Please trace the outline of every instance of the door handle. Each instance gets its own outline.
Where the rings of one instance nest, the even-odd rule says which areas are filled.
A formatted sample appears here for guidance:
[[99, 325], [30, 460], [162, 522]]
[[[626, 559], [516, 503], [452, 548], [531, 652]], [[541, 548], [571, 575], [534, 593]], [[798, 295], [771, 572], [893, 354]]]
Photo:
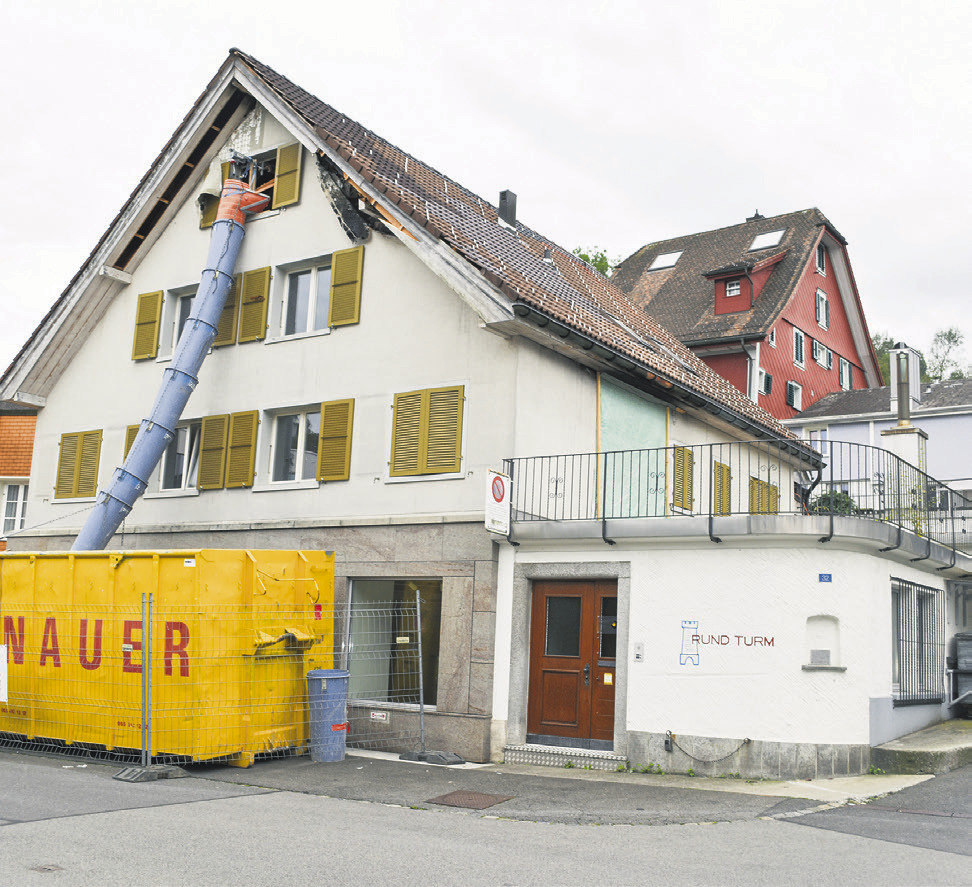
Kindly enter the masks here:
[[589, 686], [590, 680], [590, 664], [586, 664], [584, 667], [584, 683], [585, 687]]

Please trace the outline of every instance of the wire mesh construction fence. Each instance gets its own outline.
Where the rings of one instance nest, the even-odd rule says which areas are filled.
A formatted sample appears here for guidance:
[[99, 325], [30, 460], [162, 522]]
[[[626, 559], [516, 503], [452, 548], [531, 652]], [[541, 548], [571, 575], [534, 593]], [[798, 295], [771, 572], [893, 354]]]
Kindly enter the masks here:
[[310, 740], [307, 672], [317, 669], [348, 669], [347, 746], [408, 752], [422, 746], [423, 708], [421, 622], [418, 602], [391, 601], [379, 606], [276, 606], [255, 618], [251, 606], [171, 606], [146, 593], [140, 606], [46, 605], [0, 601], [0, 611], [7, 666], [6, 699], [0, 702], [0, 744], [10, 748], [78, 755], [127, 764], [179, 764], [217, 762], [246, 766], [255, 760], [308, 753]]

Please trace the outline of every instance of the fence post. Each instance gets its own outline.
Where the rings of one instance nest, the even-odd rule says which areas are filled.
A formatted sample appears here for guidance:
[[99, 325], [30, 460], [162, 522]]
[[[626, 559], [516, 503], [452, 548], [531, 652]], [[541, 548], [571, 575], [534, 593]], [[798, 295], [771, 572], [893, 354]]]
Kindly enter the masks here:
[[152, 635], [153, 593], [142, 593], [142, 709], [141, 716], [142, 734], [141, 767], [150, 767], [152, 754], [151, 749], [152, 740], [151, 733], [151, 669]]
[[424, 688], [421, 610], [420, 590], [417, 586], [415, 590], [418, 658], [419, 708], [419, 717], [421, 752], [426, 753], [426, 742], [424, 720]]

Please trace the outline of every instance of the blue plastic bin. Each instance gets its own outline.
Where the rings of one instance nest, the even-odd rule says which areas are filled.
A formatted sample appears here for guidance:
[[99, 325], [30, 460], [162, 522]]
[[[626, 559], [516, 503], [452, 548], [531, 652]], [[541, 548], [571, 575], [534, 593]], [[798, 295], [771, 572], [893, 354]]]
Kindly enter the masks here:
[[349, 672], [345, 670], [327, 670], [319, 669], [307, 672], [309, 712], [310, 749], [312, 760], [316, 762], [332, 762], [344, 760], [345, 756], [347, 731], [347, 697]]

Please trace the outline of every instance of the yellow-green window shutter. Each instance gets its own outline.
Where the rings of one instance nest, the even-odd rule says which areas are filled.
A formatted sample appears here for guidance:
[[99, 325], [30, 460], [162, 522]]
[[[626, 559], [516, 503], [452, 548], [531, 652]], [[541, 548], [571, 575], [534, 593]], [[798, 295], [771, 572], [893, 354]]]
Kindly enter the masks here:
[[76, 485], [76, 474], [81, 438], [81, 433], [68, 433], [61, 436], [54, 498], [74, 498]]
[[461, 465], [461, 439], [463, 400], [463, 386], [450, 387], [428, 391], [428, 409], [424, 473], [446, 473], [459, 472]]
[[767, 492], [766, 513], [777, 514], [779, 510], [779, 488], [775, 485], [767, 484]]
[[364, 247], [361, 246], [335, 252], [332, 257], [332, 266], [328, 325], [332, 327], [353, 324], [359, 322]]
[[163, 291], [151, 292], [138, 295], [132, 356], [133, 360], [155, 358], [157, 354], [158, 342], [158, 336], [163, 296]]
[[275, 209], [297, 203], [299, 198], [302, 151], [302, 146], [297, 143], [278, 148], [276, 156], [275, 181], [271, 208]]
[[240, 314], [238, 343], [259, 340], [265, 338], [267, 319], [267, 311], [269, 300], [269, 287], [272, 270], [268, 267], [243, 273], [241, 284]]
[[[201, 214], [200, 225], [200, 229], [210, 228], [216, 220], [220, 198], [217, 196], [207, 195], [210, 199], [206, 203]], [[225, 182], [229, 175], [230, 161], [226, 161], [221, 164], [221, 185]]]
[[98, 474], [102, 436], [102, 430], [82, 432], [81, 437], [77, 487], [76, 493], [77, 497], [94, 497], [97, 493]]
[[227, 435], [230, 417], [226, 414], [203, 417], [201, 426], [200, 455], [197, 482], [199, 490], [219, 489], [223, 487]]
[[685, 447], [675, 447], [673, 454], [674, 483], [673, 500], [673, 505], [686, 510], [691, 510], [693, 506], [694, 456], [691, 450]]
[[750, 514], [758, 514], [760, 505], [760, 482], [757, 478], [750, 477], [749, 484], [749, 510]]
[[96, 496], [102, 434], [101, 429], [92, 431], [63, 434], [61, 439], [59, 459], [55, 485], [55, 498], [77, 498]]
[[713, 470], [713, 497], [714, 513], [718, 515], [728, 515], [731, 511], [731, 471], [728, 465], [716, 461]]
[[396, 394], [394, 399], [393, 418], [392, 451], [390, 471], [391, 476], [406, 476], [420, 473], [420, 453], [422, 430], [423, 395], [428, 392], [417, 391], [401, 394]]
[[239, 310], [241, 287], [241, 275], [237, 274], [234, 278], [224, 304], [217, 326], [217, 334], [213, 341], [213, 347], [218, 347], [235, 343], [237, 334], [237, 321]]
[[322, 403], [321, 408], [317, 476], [319, 481], [336, 481], [349, 479], [354, 405], [354, 399], [348, 399]]
[[123, 460], [127, 458], [128, 455], [140, 429], [140, 424], [135, 424], [127, 426], [124, 447]]
[[227, 449], [225, 486], [229, 488], [250, 487], [253, 483], [257, 429], [259, 422], [259, 415], [257, 410], [231, 414], [230, 419]]

